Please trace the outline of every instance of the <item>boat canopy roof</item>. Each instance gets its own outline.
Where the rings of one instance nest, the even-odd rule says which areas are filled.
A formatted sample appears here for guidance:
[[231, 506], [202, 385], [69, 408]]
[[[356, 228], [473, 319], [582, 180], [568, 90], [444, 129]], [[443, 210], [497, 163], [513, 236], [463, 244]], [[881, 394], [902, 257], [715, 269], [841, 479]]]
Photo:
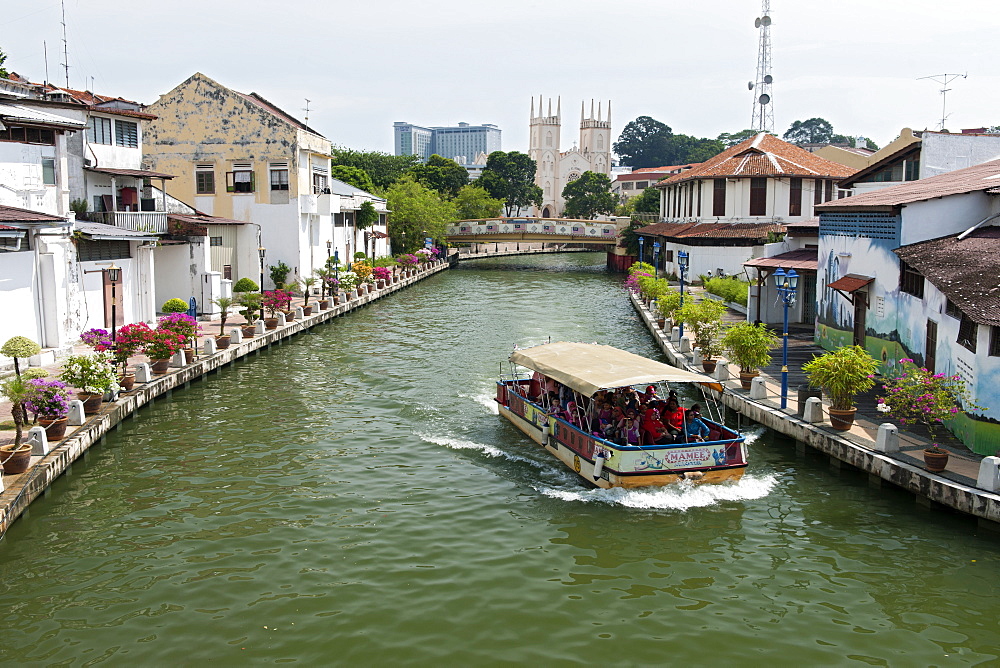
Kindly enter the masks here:
[[717, 382], [710, 377], [651, 360], [607, 345], [564, 342], [554, 342], [512, 352], [509, 358], [511, 362], [538, 372], [588, 397], [601, 390], [608, 390], [620, 387], [661, 382], [698, 383], [713, 384]]

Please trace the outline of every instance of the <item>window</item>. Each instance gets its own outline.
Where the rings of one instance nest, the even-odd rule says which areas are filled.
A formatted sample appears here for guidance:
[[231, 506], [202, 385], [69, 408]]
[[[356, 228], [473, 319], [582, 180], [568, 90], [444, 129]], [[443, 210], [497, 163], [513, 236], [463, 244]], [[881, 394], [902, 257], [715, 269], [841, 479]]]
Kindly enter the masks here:
[[992, 326], [991, 329], [990, 345], [988, 354], [991, 356], [1000, 356], [1000, 327], [996, 326]]
[[919, 179], [920, 163], [919, 158], [906, 161], [904, 162], [905, 181], [913, 181]]
[[621, 187], [622, 185], [622, 190], [633, 190], [634, 188], [634, 183], [632, 182], [622, 182]]
[[727, 182], [725, 178], [714, 179], [713, 200], [713, 216], [722, 217], [726, 216], [726, 196]]
[[129, 258], [131, 257], [130, 253], [129, 242], [122, 240], [79, 240], [76, 244], [77, 253], [79, 261], [102, 261]]
[[288, 169], [270, 169], [270, 188], [272, 191], [279, 190], [283, 190], [287, 191], [289, 188], [289, 173]]
[[674, 251], [672, 250], [665, 250], [664, 253], [664, 262], [673, 262], [674, 258]]
[[697, 192], [697, 212], [696, 214], [699, 219], [702, 215], [702, 190], [703, 190], [701, 181], [697, 181], [697, 186], [696, 184]]
[[329, 192], [328, 183], [328, 176], [324, 173], [314, 170], [312, 174], [313, 194], [323, 194]]
[[820, 179], [814, 179], [814, 195], [813, 202], [814, 206], [822, 203], [823, 181]]
[[222, 236], [210, 236], [210, 246], [217, 247], [221, 247], [223, 244], [223, 240]]
[[214, 194], [215, 190], [214, 167], [210, 165], [199, 165], [196, 169], [195, 178], [196, 176], [196, 194]]
[[90, 117], [88, 123], [87, 138], [90, 143], [111, 145], [112, 141], [111, 127], [112, 123], [110, 119], [99, 117]]
[[643, 190], [649, 186], [649, 182], [647, 181], [637, 181], [639, 182], [635, 182], [635, 189], [639, 190]]
[[900, 282], [901, 290], [904, 292], [922, 299], [924, 296], [924, 277], [917, 271], [911, 267], [906, 262], [900, 261]]
[[691, 180], [688, 185], [687, 192], [687, 215], [689, 218], [693, 216], [694, 210], [694, 187], [695, 183]]
[[767, 178], [755, 177], [751, 178], [750, 191], [750, 199], [749, 216], [762, 216], [766, 215], [766, 206]]
[[55, 162], [54, 158], [42, 158], [42, 167], [43, 185], [56, 185]]
[[255, 176], [250, 164], [246, 163], [238, 163], [233, 165], [234, 171], [226, 172], [227, 180], [227, 192], [238, 193], [251, 193], [255, 192]]
[[115, 120], [115, 144], [119, 146], [134, 148], [138, 148], [138, 124], [134, 122], [118, 120]]
[[974, 353], [976, 352], [978, 331], [978, 325], [970, 319], [963, 312], [960, 322], [957, 343]]
[[824, 201], [831, 201], [833, 198], [833, 189], [834, 181], [826, 181], [825, 186], [825, 197]]
[[789, 182], [790, 183], [789, 200], [789, 216], [802, 216], [802, 178], [792, 177]]
[[952, 317], [957, 318], [962, 318], [962, 313], [954, 303], [950, 299], [946, 299], [945, 314]]

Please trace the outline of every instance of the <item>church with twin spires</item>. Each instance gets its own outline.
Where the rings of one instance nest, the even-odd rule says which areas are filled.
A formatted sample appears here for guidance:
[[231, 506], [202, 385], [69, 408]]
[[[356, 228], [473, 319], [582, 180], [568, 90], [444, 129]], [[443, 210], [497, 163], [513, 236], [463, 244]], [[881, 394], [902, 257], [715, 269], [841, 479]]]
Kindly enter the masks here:
[[557, 98], [556, 113], [552, 113], [551, 97], [549, 101], [547, 112], [543, 114], [543, 100], [540, 95], [536, 117], [534, 97], [532, 98], [530, 121], [530, 146], [528, 154], [536, 163], [535, 183], [542, 189], [543, 195], [542, 205], [533, 209], [533, 215], [547, 218], [561, 216], [565, 204], [562, 193], [566, 184], [579, 178], [584, 172], [589, 171], [609, 175], [611, 166], [611, 102], [608, 103], [606, 119], [603, 119], [602, 103], [597, 104], [595, 117], [595, 105], [592, 99], [589, 117], [585, 117], [585, 106], [581, 103], [580, 137], [578, 145], [575, 141], [573, 148], [567, 151], [560, 151], [561, 116], [561, 98]]

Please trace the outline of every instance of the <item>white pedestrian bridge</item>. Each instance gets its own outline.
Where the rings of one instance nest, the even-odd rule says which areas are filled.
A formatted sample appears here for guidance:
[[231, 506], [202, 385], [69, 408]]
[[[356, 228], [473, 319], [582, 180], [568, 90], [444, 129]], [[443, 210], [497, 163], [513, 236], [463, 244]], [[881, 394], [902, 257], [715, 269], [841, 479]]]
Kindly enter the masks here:
[[503, 217], [492, 219], [484, 219], [459, 221], [447, 228], [447, 241], [451, 243], [475, 243], [508, 241], [581, 243], [615, 245], [618, 241], [618, 230], [615, 223], [603, 221], [545, 218], [515, 217]]

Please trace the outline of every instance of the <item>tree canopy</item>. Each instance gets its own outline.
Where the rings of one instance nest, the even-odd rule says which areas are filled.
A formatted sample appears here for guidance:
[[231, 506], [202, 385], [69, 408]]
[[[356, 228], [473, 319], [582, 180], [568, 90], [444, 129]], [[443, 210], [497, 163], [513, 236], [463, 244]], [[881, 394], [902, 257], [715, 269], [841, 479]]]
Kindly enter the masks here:
[[1, 48], [0, 51], [0, 77], [6, 78], [9, 77], [9, 72], [5, 69], [4, 64], [8, 56]]
[[370, 176], [365, 170], [357, 167], [345, 165], [332, 165], [330, 173], [331, 177], [354, 186], [367, 192], [372, 192], [374, 189], [374, 185]]
[[782, 137], [786, 141], [799, 145], [813, 143], [829, 143], [833, 135], [833, 128], [832, 124], [822, 118], [816, 117], [804, 121], [796, 120], [792, 124]]
[[654, 187], [649, 187], [644, 190], [642, 194], [632, 199], [632, 208], [635, 213], [660, 213], [660, 190]]
[[502, 200], [491, 197], [485, 189], [475, 184], [463, 186], [453, 201], [456, 207], [458, 219], [463, 220], [494, 218], [500, 216], [504, 204]]
[[469, 181], [468, 170], [452, 160], [435, 154], [428, 159], [427, 163], [413, 166], [409, 171], [417, 181], [449, 198], [454, 198]]
[[750, 138], [755, 137], [759, 132], [756, 130], [750, 129], [746, 129], [735, 133], [722, 133], [715, 139], [723, 144], [725, 148], [729, 148], [738, 144]]
[[648, 116], [641, 116], [626, 125], [613, 148], [623, 163], [637, 169], [642, 168], [702, 162], [724, 150], [727, 146], [718, 139], [699, 138], [682, 134], [675, 134], [669, 126]]
[[610, 192], [611, 181], [607, 175], [590, 171], [586, 171], [577, 179], [568, 183], [562, 191], [562, 197], [566, 199], [564, 215], [570, 218], [592, 219], [601, 214], [610, 214], [614, 212], [616, 204], [615, 196]]
[[332, 165], [342, 165], [356, 167], [366, 172], [377, 189], [386, 189], [399, 179], [408, 170], [419, 163], [419, 158], [413, 155], [395, 156], [375, 151], [359, 151], [342, 147], [335, 147], [332, 151]]
[[511, 216], [517, 209], [533, 204], [540, 207], [543, 194], [541, 188], [534, 183], [536, 162], [527, 155], [516, 151], [507, 152], [495, 151], [488, 156], [486, 165], [476, 184], [486, 190], [491, 197], [504, 200], [506, 215]]
[[390, 241], [394, 253], [409, 252], [415, 251], [423, 245], [424, 237], [440, 238], [445, 236], [447, 226], [456, 219], [456, 209], [454, 204], [445, 200], [435, 191], [418, 182], [412, 175], [406, 175], [388, 188], [386, 194], [388, 207], [391, 211], [389, 226]]

